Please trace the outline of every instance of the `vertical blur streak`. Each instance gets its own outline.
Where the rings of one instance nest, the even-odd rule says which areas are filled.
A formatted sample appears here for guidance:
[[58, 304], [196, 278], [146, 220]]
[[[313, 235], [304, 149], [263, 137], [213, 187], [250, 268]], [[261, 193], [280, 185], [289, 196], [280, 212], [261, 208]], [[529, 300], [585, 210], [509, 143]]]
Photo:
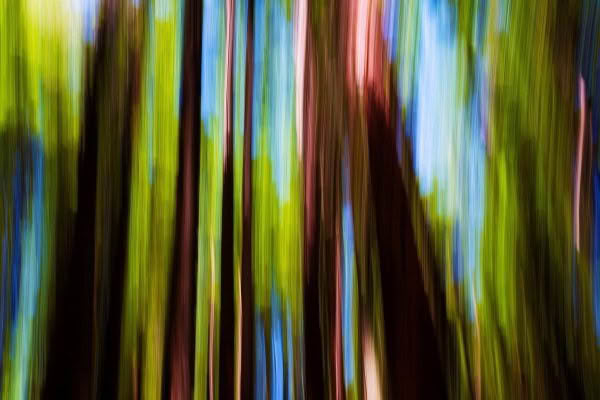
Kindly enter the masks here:
[[234, 22], [235, 12], [233, 0], [226, 0], [225, 29], [225, 51], [223, 95], [224, 100], [223, 147], [223, 178], [221, 220], [221, 277], [220, 281], [221, 303], [219, 366], [219, 397], [231, 399], [234, 393], [234, 340], [235, 318], [234, 303], [235, 297], [234, 286], [234, 196], [234, 160], [233, 156], [234, 138], [234, 61]]
[[354, 225], [352, 211], [350, 180], [350, 162], [349, 147], [347, 139], [344, 144], [342, 163], [342, 188], [343, 198], [341, 214], [342, 240], [343, 251], [342, 256], [342, 292], [341, 296], [342, 302], [342, 327], [343, 343], [344, 377], [344, 386], [347, 391], [355, 382], [355, 357], [354, 353], [355, 331], [354, 282], [355, 271], [354, 244]]
[[270, 389], [270, 395], [273, 400], [283, 400], [283, 359], [282, 326], [280, 304], [280, 298], [273, 292], [271, 292], [271, 337], [271, 347], [270, 378], [271, 382]]
[[342, 259], [341, 249], [342, 245], [339, 225], [340, 225], [339, 217], [336, 215], [335, 253], [334, 277], [335, 297], [335, 308], [333, 326], [334, 324], [334, 338], [333, 345], [334, 367], [335, 391], [335, 400], [343, 400], [343, 384], [342, 343], [342, 314], [341, 310], [342, 306], [342, 285], [341, 281], [342, 269], [341, 267]]
[[203, 1], [202, 29], [200, 116], [199, 192], [198, 207], [198, 261], [197, 265], [195, 357], [194, 398], [220, 398], [219, 392], [220, 384], [221, 315], [222, 307], [230, 303], [223, 302], [224, 296], [232, 296], [232, 292], [222, 293], [220, 289], [224, 279], [230, 280], [230, 276], [222, 276], [223, 267], [229, 272], [231, 260], [222, 258], [231, 254], [231, 237], [227, 238], [228, 242], [223, 240], [223, 232], [229, 233], [231, 227], [222, 225], [223, 212], [231, 212], [229, 202], [224, 211], [224, 205], [225, 129], [231, 116], [225, 114], [225, 67], [228, 49], [226, 43], [226, 10], [218, 0]]
[[233, 290], [235, 309], [235, 338], [234, 349], [235, 357], [233, 391], [233, 397], [237, 400], [241, 399], [243, 339], [243, 323], [244, 319], [242, 289], [242, 275], [244, 220], [243, 190], [244, 186], [244, 140], [246, 92], [246, 78], [247, 70], [246, 66], [248, 5], [247, 0], [235, 0], [234, 18], [232, 83], [233, 87], [232, 100], [233, 124], [232, 128], [233, 154], [233, 239]]
[[370, 4], [370, 0], [357, 0], [353, 3], [355, 4], [356, 20], [355, 57], [355, 77], [357, 86], [359, 89], [359, 93], [362, 94], [365, 79], [367, 64], [367, 54], [368, 32], [369, 18]]
[[209, 362], [208, 369], [209, 367], [208, 382], [208, 400], [214, 400], [215, 383], [214, 362], [215, 357], [214, 350], [215, 346], [214, 342], [215, 330], [215, 288], [214, 290], [215, 282], [215, 268], [214, 245], [211, 244], [210, 251], [210, 295], [209, 328], [208, 361]]
[[[94, 394], [98, 398], [116, 398], [118, 393], [121, 334], [120, 323], [122, 319], [125, 273], [127, 266], [127, 244], [128, 244], [130, 201], [132, 145], [132, 134], [135, 119], [133, 118], [140, 95], [141, 48], [140, 44], [143, 40], [143, 35], [131, 34], [120, 38], [128, 47], [126, 55], [127, 63], [123, 76], [126, 81], [121, 89], [125, 92], [124, 98], [123, 115], [119, 118], [122, 124], [116, 132], [120, 131], [120, 136], [114, 134], [112, 145], [121, 138], [121, 152], [120, 163], [114, 162], [111, 168], [104, 168], [106, 172], [115, 175], [119, 167], [122, 172], [120, 187], [114, 189], [113, 207], [121, 210], [110, 218], [103, 219], [116, 227], [116, 231], [110, 240], [109, 256], [105, 258], [98, 256], [100, 246], [96, 247], [97, 262], [109, 265], [96, 265], [97, 270], [103, 267], [106, 271], [95, 275], [96, 280], [94, 288], [95, 294], [101, 297], [95, 299], [96, 326], [96, 359], [94, 367], [96, 368]], [[138, 23], [138, 16], [132, 13], [127, 13], [121, 22], [122, 26], [133, 24], [132, 32], [143, 32], [143, 25]], [[105, 231], [101, 235], [112, 236]], [[99, 191], [102, 185], [98, 182]], [[109, 241], [103, 238], [102, 241]], [[103, 174], [105, 179], [107, 174]]]
[[234, 35], [234, 15], [235, 13], [233, 0], [225, 0], [226, 17], [225, 22], [226, 31], [225, 34], [225, 56], [224, 109], [225, 116], [224, 133], [224, 159], [225, 165], [231, 154], [230, 148], [234, 147], [230, 143], [232, 142], [233, 120], [233, 79]]
[[580, 204], [582, 163], [583, 153], [583, 146], [586, 118], [586, 106], [585, 83], [581, 75], [578, 80], [579, 98], [580, 109], [579, 114], [580, 114], [578, 131], [576, 165], [575, 180], [576, 178], [575, 187], [574, 214], [574, 224], [575, 246], [578, 252], [580, 248]]
[[182, 88], [182, 96], [179, 147], [179, 173], [177, 187], [176, 241], [179, 245], [174, 247], [174, 278], [170, 293], [171, 301], [170, 326], [170, 351], [171, 363], [167, 364], [170, 374], [166, 387], [170, 389], [169, 398], [174, 399], [186, 399], [191, 398], [193, 386], [194, 312], [196, 274], [194, 273], [197, 262], [197, 233], [194, 222], [198, 217], [198, 184], [199, 142], [198, 138], [199, 126], [199, 92], [200, 81], [199, 77], [200, 65], [202, 22], [202, 8], [199, 2], [189, 0], [185, 1], [182, 78], [186, 83]]
[[366, 400], [379, 400], [382, 398], [379, 380], [379, 376], [376, 357], [373, 340], [369, 333], [365, 333], [363, 340], [365, 379], [366, 394], [365, 397]]
[[[44, 169], [42, 147], [33, 139], [30, 144], [30, 151], [31, 163], [28, 167], [33, 177], [32, 184], [25, 185], [25, 197], [31, 199], [23, 204], [30, 204], [31, 210], [23, 214], [30, 216], [25, 219], [21, 238], [16, 238], [15, 243], [21, 243], [20, 256], [21, 267], [18, 293], [19, 299], [17, 313], [12, 315], [18, 320], [14, 322], [15, 331], [12, 346], [12, 352], [16, 355], [17, 367], [13, 369], [12, 383], [14, 384], [11, 397], [23, 399], [29, 397], [29, 385], [30, 371], [33, 367], [31, 351], [35, 332], [34, 326], [40, 282], [40, 270], [42, 266], [42, 254], [41, 250], [44, 226], [42, 217], [43, 209], [43, 179]], [[19, 219], [22, 215], [15, 214]], [[18, 201], [22, 199], [14, 199]]]
[[234, 375], [235, 373], [234, 399], [239, 400], [241, 399], [241, 381], [242, 359], [242, 332], [243, 310], [241, 304], [242, 297], [241, 284], [241, 276], [239, 272], [236, 275], [236, 280], [237, 284], [235, 290], [236, 290], [235, 294], [238, 304], [235, 324], [236, 328], [236, 333], [235, 331], [236, 339], [235, 366]]
[[241, 186], [242, 227], [241, 260], [241, 297], [242, 329], [241, 351], [242, 355], [240, 391], [243, 399], [252, 399], [255, 392], [255, 380], [258, 373], [255, 368], [255, 360], [258, 356], [258, 352], [255, 352], [255, 342], [259, 339], [255, 335], [256, 329], [254, 325], [255, 318], [254, 299], [254, 289], [252, 279], [252, 229], [253, 207], [252, 190], [253, 184], [252, 175], [252, 165], [253, 105], [252, 101], [254, 88], [254, 16], [255, 4], [254, 0], [247, 0], [246, 33], [246, 53], [243, 113], [243, 128]]
[[[322, 270], [320, 266], [323, 256], [321, 245], [322, 216], [321, 189], [319, 184], [321, 144], [317, 132], [321, 107], [319, 88], [317, 82], [317, 58], [319, 32], [313, 30], [311, 20], [316, 12], [309, 6], [307, 12], [305, 77], [303, 115], [303, 133], [302, 155], [304, 174], [304, 221], [304, 284], [303, 288], [304, 296], [304, 341], [306, 373], [303, 377], [305, 387], [303, 395], [308, 399], [322, 395], [332, 397], [332, 393], [328, 389], [328, 365], [332, 359], [328, 348], [325, 348], [324, 343], [329, 340], [327, 331], [322, 323], [322, 305], [328, 301], [330, 294], [322, 296]], [[327, 271], [332, 271], [331, 264], [327, 263]]]
[[303, 158], [304, 122], [305, 117], [304, 110], [304, 102], [306, 97], [304, 89], [305, 85], [306, 44], [307, 26], [308, 0], [298, 0], [295, 2], [294, 17], [294, 51], [296, 106], [295, 110], [296, 116], [296, 125], [297, 145], [298, 157]]

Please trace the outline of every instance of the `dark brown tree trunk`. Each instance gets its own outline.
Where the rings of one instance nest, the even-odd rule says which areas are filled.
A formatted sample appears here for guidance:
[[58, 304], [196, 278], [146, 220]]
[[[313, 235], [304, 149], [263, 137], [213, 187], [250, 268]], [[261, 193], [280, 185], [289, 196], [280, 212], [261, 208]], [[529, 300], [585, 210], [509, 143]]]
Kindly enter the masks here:
[[103, 342], [100, 348], [98, 376], [98, 399], [117, 398], [119, 379], [121, 334], [125, 273], [127, 266], [127, 257], [130, 203], [131, 193], [130, 188], [131, 174], [132, 140], [136, 105], [139, 104], [140, 90], [140, 75], [143, 41], [138, 48], [134, 47], [128, 56], [130, 68], [128, 72], [127, 85], [128, 85], [124, 125], [122, 138], [121, 167], [123, 173], [120, 190], [121, 198], [121, 211], [116, 222], [118, 228], [116, 236], [112, 240], [110, 270], [108, 315], [106, 325], [106, 331], [103, 337]]
[[235, 293], [234, 289], [233, 230], [234, 193], [233, 180], [233, 106], [233, 101], [234, 29], [234, 17], [233, 0], [226, 0], [226, 59], [226, 73], [225, 97], [226, 101], [225, 114], [225, 139], [223, 180], [221, 258], [221, 306], [219, 352], [220, 357], [219, 364], [219, 398], [224, 399], [233, 399], [234, 391], [234, 343], [235, 321], [234, 299]]
[[324, 395], [323, 348], [319, 312], [320, 308], [319, 283], [319, 246], [321, 239], [320, 210], [319, 201], [321, 194], [321, 188], [317, 181], [317, 172], [319, 168], [316, 145], [316, 135], [314, 123], [315, 107], [317, 106], [315, 86], [315, 74], [313, 58], [313, 46], [311, 29], [307, 29], [306, 49], [304, 110], [303, 155], [304, 179], [304, 269], [303, 293], [304, 339], [303, 348], [305, 360], [304, 374], [306, 385], [305, 391], [307, 399], [316, 398]]
[[367, 116], [369, 136], [370, 165], [377, 227], [377, 239], [380, 261], [386, 347], [390, 398], [408, 398], [412, 399], [429, 398], [441, 399], [446, 397], [446, 386], [441, 367], [441, 359], [424, 288], [411, 219], [411, 207], [402, 182], [402, 175], [396, 152], [396, 121], [387, 121], [385, 113], [381, 106], [375, 102], [367, 102]]
[[254, 299], [252, 275], [252, 152], [252, 107], [254, 52], [254, 0], [248, 0], [246, 56], [246, 75], [244, 129], [243, 180], [242, 196], [243, 208], [243, 223], [241, 287], [242, 297], [242, 327], [241, 384], [240, 393], [242, 399], [250, 399], [254, 398], [255, 356], [254, 351], [255, 347], [254, 338]]
[[78, 165], [78, 183], [77, 210], [72, 247], [72, 254], [66, 266], [57, 265], [56, 282], [56, 304], [54, 325], [50, 329], [50, 334], [47, 372], [43, 394], [43, 398], [61, 398], [70, 399], [89, 398], [93, 395], [91, 391], [93, 334], [93, 304], [94, 260], [96, 205], [96, 183], [98, 163], [98, 107], [105, 76], [110, 67], [110, 55], [116, 43], [113, 39], [116, 32], [116, 14], [108, 10], [98, 32], [97, 49], [92, 66], [88, 66], [88, 74], [93, 74], [91, 83], [85, 97], [85, 111]]
[[184, 35], [182, 73], [183, 78], [179, 133], [179, 161], [178, 168], [175, 243], [173, 257], [173, 272], [169, 297], [169, 311], [167, 318], [166, 352], [164, 361], [163, 398], [168, 397], [172, 399], [186, 399], [191, 398], [194, 382], [195, 329], [197, 252], [197, 228], [198, 221], [200, 121], [199, 109], [200, 105], [201, 85], [202, 14], [202, 1], [187, 0], [185, 6]]

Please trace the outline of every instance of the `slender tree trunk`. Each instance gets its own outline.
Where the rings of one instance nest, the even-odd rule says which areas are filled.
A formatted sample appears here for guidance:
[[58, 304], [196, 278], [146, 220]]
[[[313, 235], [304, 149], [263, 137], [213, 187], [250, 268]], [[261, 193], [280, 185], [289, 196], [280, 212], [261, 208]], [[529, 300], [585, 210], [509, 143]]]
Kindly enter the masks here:
[[185, 6], [184, 34], [182, 76], [184, 82], [181, 109], [179, 144], [179, 172], [177, 184], [177, 208], [173, 263], [174, 273], [171, 285], [169, 304], [167, 344], [163, 370], [165, 374], [163, 393], [173, 399], [189, 399], [193, 393], [194, 361], [194, 350], [196, 283], [198, 210], [199, 154], [200, 116], [199, 112], [201, 87], [200, 71], [201, 65], [202, 31], [202, 1], [187, 0]]
[[254, 51], [254, 0], [248, 0], [247, 42], [246, 55], [246, 74], [244, 136], [242, 205], [243, 209], [242, 269], [241, 273], [242, 323], [241, 395], [242, 399], [252, 399], [254, 391], [254, 379], [255, 375], [254, 360], [254, 318], [255, 314], [252, 275], [252, 155], [252, 104], [253, 82]]
[[224, 154], [222, 211], [221, 230], [222, 234], [221, 249], [221, 303], [219, 353], [219, 397], [225, 399], [232, 399], [234, 394], [234, 335], [235, 321], [234, 298], [234, 281], [233, 214], [234, 210], [233, 163], [234, 158], [233, 151], [233, 99], [234, 15], [233, 0], [226, 0], [226, 28], [225, 97], [225, 111]]

